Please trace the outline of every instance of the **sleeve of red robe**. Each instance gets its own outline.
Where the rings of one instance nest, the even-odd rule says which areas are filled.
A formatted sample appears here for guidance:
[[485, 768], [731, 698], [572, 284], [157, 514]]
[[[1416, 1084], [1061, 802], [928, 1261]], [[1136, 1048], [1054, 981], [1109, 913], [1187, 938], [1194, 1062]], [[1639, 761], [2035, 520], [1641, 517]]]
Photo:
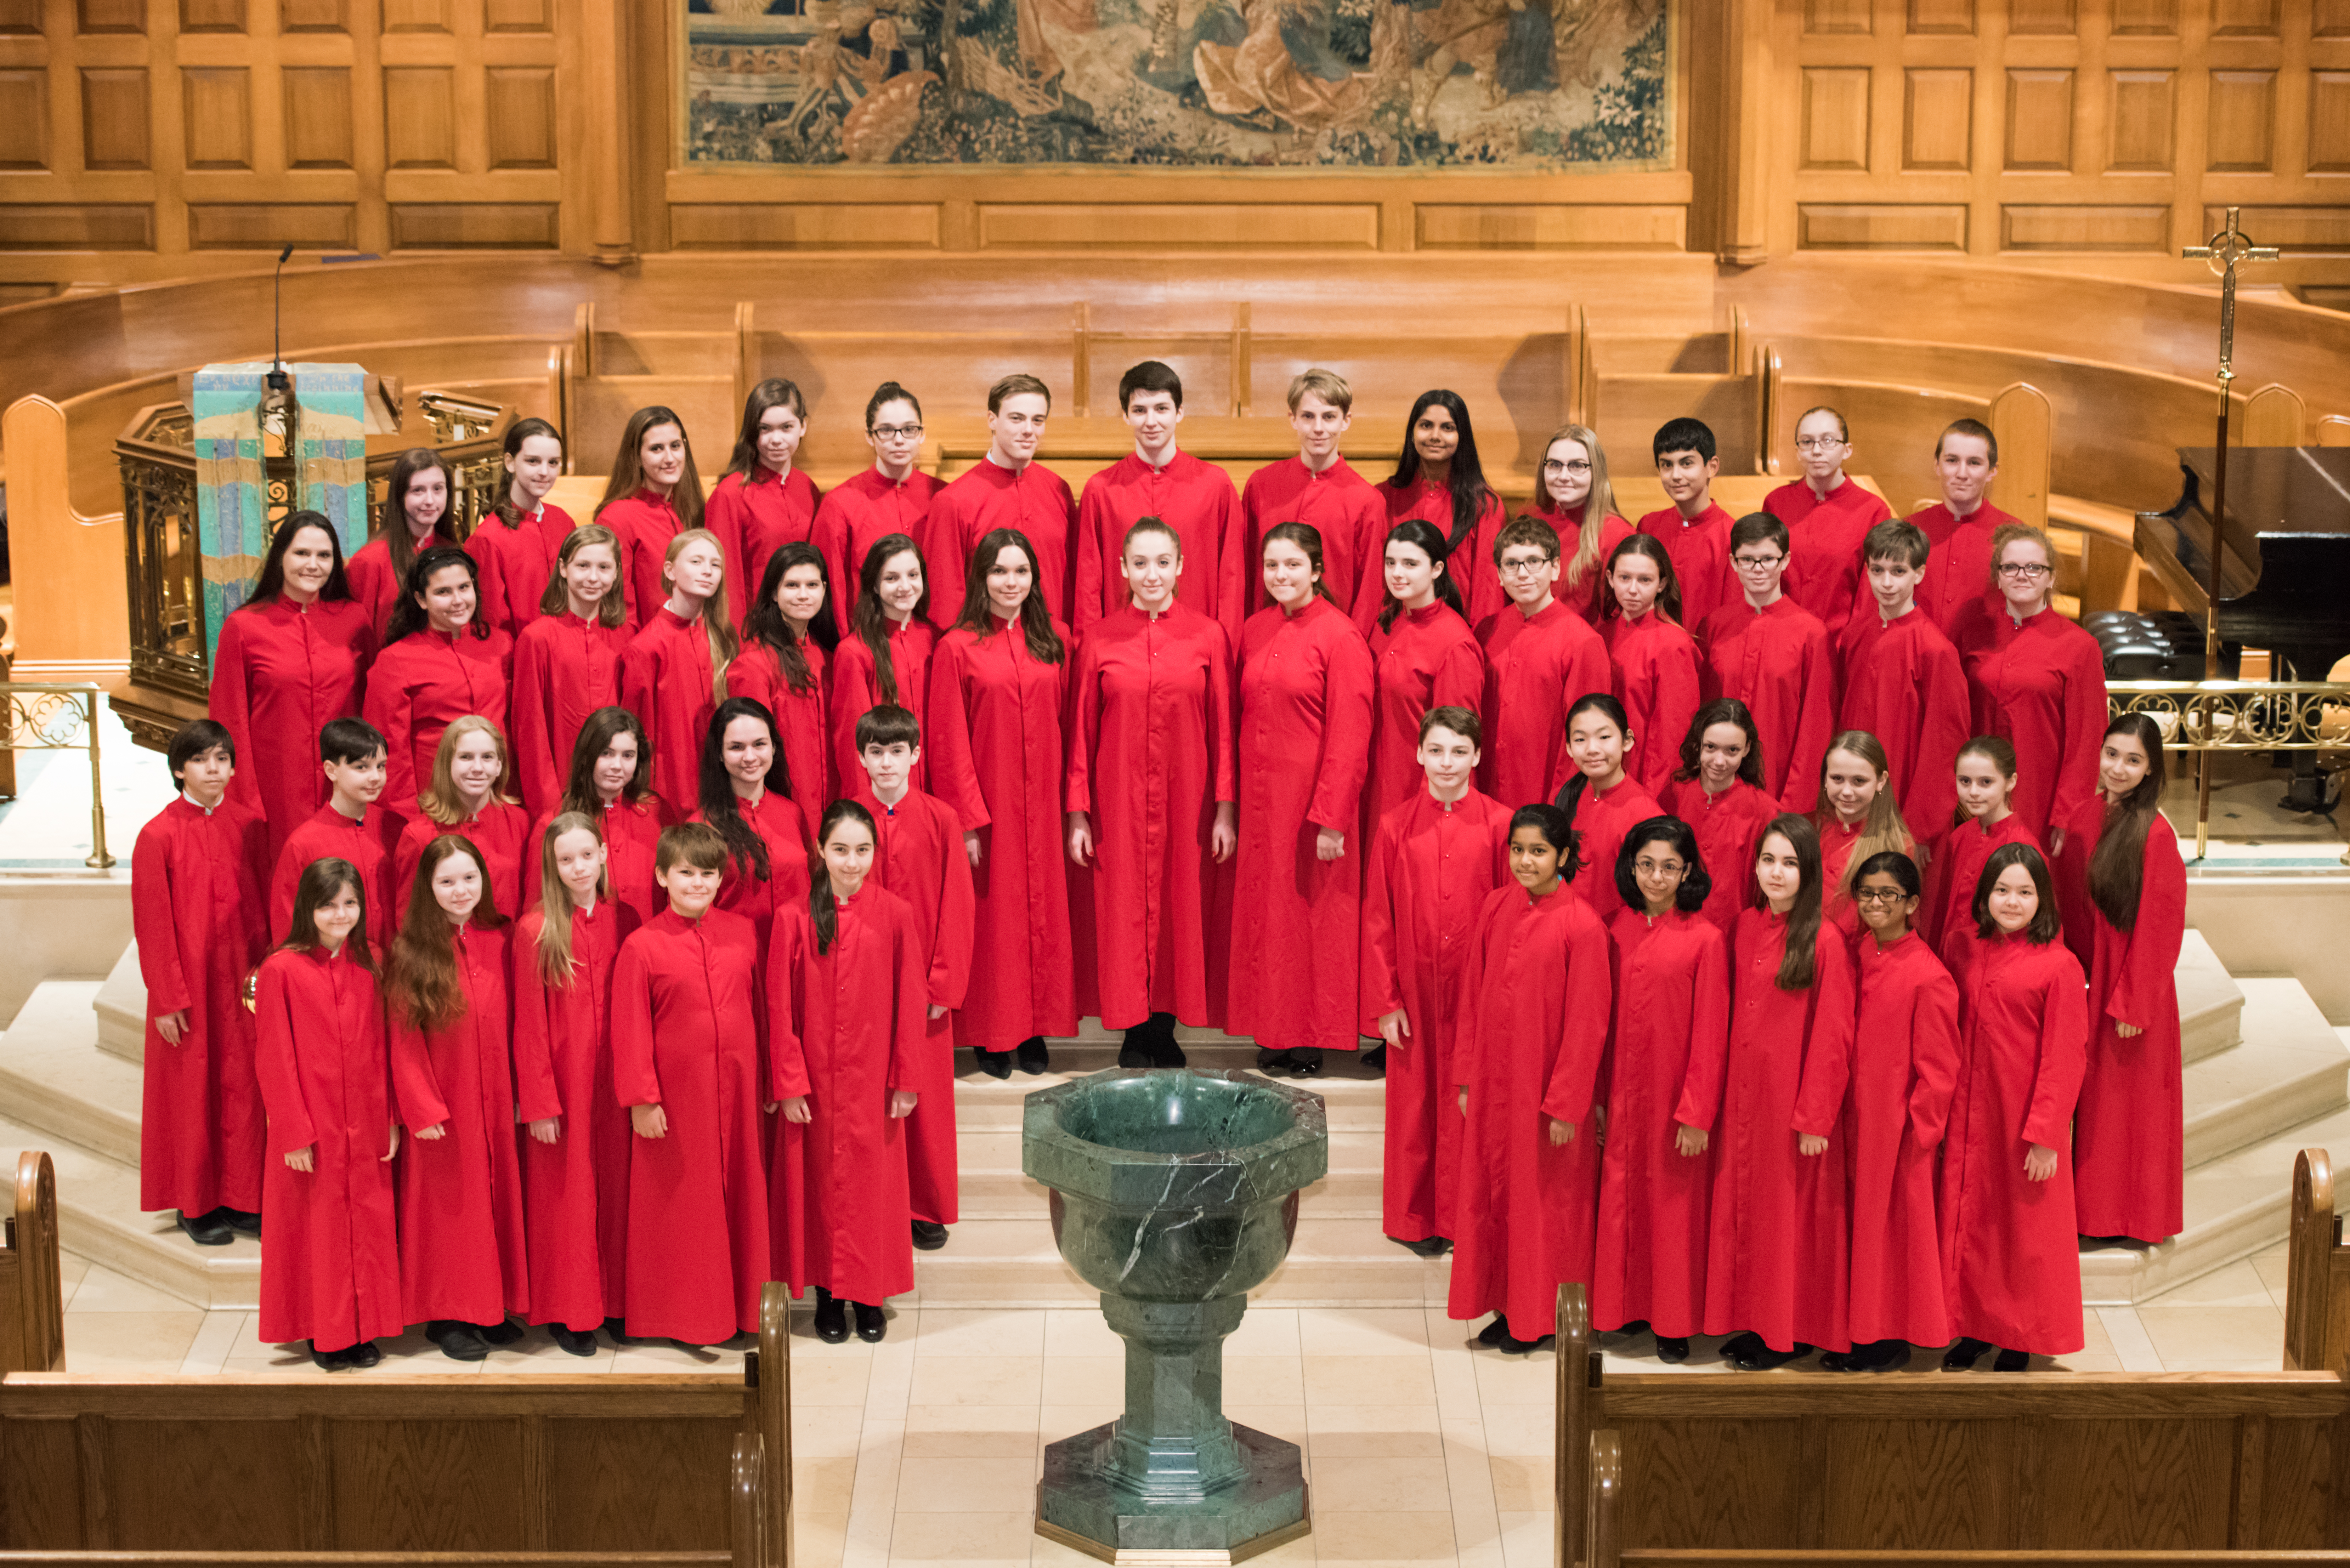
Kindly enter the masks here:
[[[134, 844], [131, 881], [134, 938], [138, 945], [140, 972], [147, 990], [147, 1017], [151, 1020], [192, 1007], [194, 995], [186, 977], [181, 948], [182, 932], [175, 913], [170, 859], [172, 827], [169, 820], [160, 815], [140, 831]], [[184, 935], [200, 944], [215, 933], [190, 930]]]
[[[812, 920], [795, 912], [779, 916], [774, 926], [765, 983], [765, 1018], [770, 1072], [769, 1098], [778, 1101], [806, 1096], [813, 1090], [806, 1059], [804, 1032], [807, 1020], [802, 1016], [807, 970], [820, 961], [814, 950]], [[835, 943], [836, 962], [840, 950]]]
[[1676, 1106], [1675, 1119], [1680, 1125], [1709, 1132], [1718, 1119], [1726, 1073], [1731, 986], [1728, 967], [1727, 937], [1703, 943], [1695, 967], [1690, 1051], [1681, 1096]]
[[2077, 960], [2059, 943], [2051, 943], [2055, 960], [2040, 1013], [2039, 1064], [2022, 1136], [2027, 1142], [2064, 1151], [2070, 1147], [2071, 1123], [2085, 1072], [2089, 1023], [2085, 977]]
[[[265, 809], [254, 762], [257, 754], [252, 747], [252, 696], [248, 689], [244, 647], [248, 628], [257, 624], [257, 617], [231, 614], [224, 621], [211, 663], [207, 701], [207, 715], [229, 731], [235, 753], [241, 763], [233, 776], [227, 797], [257, 810]], [[298, 823], [278, 824], [281, 837]]]
[[435, 1127], [448, 1120], [450, 1114], [432, 1067], [424, 1033], [413, 1026], [399, 1000], [390, 1001], [390, 1059], [394, 1096], [401, 1123], [412, 1132]]
[[892, 1091], [918, 1090], [925, 1075], [920, 1062], [927, 1032], [927, 969], [921, 942], [910, 905], [877, 888], [883, 897], [879, 907], [889, 911], [889, 940], [884, 950], [889, 952], [892, 972], [889, 979], [896, 995], [888, 1085]]
[[614, 1091], [619, 1104], [624, 1107], [661, 1103], [662, 1094], [655, 1064], [650, 944], [633, 940], [623, 944], [616, 961], [611, 1012], [611, 1042]]
[[2114, 1021], [2149, 1029], [2161, 1008], [2175, 1005], [2175, 968], [2182, 944], [2188, 888], [2174, 830], [2158, 815], [2147, 836], [2138, 909], [2121, 962], [2117, 965], [2105, 1012]]
[[1929, 645], [1916, 672], [1920, 703], [1916, 743], [1908, 787], [1899, 793], [1903, 819], [1923, 830], [1930, 825], [1949, 822], [1956, 805], [1953, 766], [1958, 752], [1970, 737], [1971, 712], [1966, 681], [1956, 652], [1944, 641]]
[[940, 645], [931, 662], [930, 733], [925, 736], [934, 793], [954, 812], [963, 833], [974, 832], [991, 821], [980, 786], [969, 722], [963, 641], [951, 634]]
[[[1607, 929], [1598, 917], [1581, 906], [1572, 909], [1562, 1008], [1564, 1031], [1540, 1106], [1548, 1117], [1576, 1126], [1578, 1137], [1592, 1136], [1585, 1125], [1591, 1108], [1612, 1012], [1612, 963]], [[1564, 886], [1552, 898], [1570, 897]]]
[[971, 867], [951, 812], [942, 811], [940, 852], [941, 883], [938, 906], [938, 929], [933, 937], [929, 970], [929, 1004], [954, 1010], [962, 1006], [969, 984], [975, 910], [975, 889]]
[[1848, 1079], [1856, 1010], [1856, 984], [1851, 950], [1842, 932], [1824, 919], [1814, 948], [1814, 1003], [1793, 1125], [1795, 1132], [1825, 1137], [1834, 1134], [1840, 1123]]
[[[511, 948], [512, 970], [509, 985], [513, 1012], [512, 1050], [517, 1116], [524, 1123], [556, 1117], [565, 1112], [554, 1066], [555, 1047], [549, 1026], [549, 994], [539, 968], [537, 938], [542, 917], [534, 915], [519, 924]], [[586, 1136], [585, 1122], [577, 1122], [568, 1136]], [[574, 983], [591, 983], [581, 970]]]
[[407, 813], [414, 813], [419, 789], [412, 764], [412, 707], [408, 693], [395, 676], [390, 679], [369, 681], [363, 708], [363, 718], [385, 736], [387, 743], [387, 784], [380, 798], [391, 811], [400, 812], [404, 802]]
[[1484, 660], [1482, 649], [1472, 635], [1461, 638], [1447, 648], [1435, 672], [1430, 694], [1430, 706], [1456, 705], [1466, 709], [1472, 713], [1479, 712], [1483, 697]]
[[549, 810], [560, 800], [569, 759], [557, 757], [554, 714], [556, 682], [564, 678], [552, 639], [527, 636], [517, 639], [515, 653], [513, 691], [509, 705], [511, 751], [520, 795], [534, 814]]
[[1306, 815], [1314, 825], [1348, 834], [1357, 833], [1360, 794], [1367, 774], [1372, 730], [1376, 673], [1367, 642], [1334, 628], [1326, 674], [1322, 764]]
[[1103, 700], [1100, 688], [1102, 637], [1096, 633], [1082, 638], [1072, 665], [1066, 721], [1067, 748], [1064, 789], [1064, 810], [1070, 813], [1092, 811], [1091, 774], [1099, 737]]
[[1503, 889], [1497, 889], [1495, 895], [1490, 895], [1479, 911], [1462, 962], [1462, 981], [1453, 1029], [1453, 1046], [1450, 1059], [1452, 1086], [1456, 1093], [1465, 1092], [1476, 1074], [1475, 1063], [1481, 1033], [1479, 1022], [1491, 935], [1500, 904], [1497, 899]]
[[1957, 985], [1937, 961], [1917, 991], [1913, 1004], [1911, 1054], [1914, 1078], [1908, 1107], [1913, 1141], [1922, 1149], [1933, 1149], [1943, 1140], [1961, 1058], [1958, 1017], [1959, 1004]]
[[1804, 664], [1801, 673], [1803, 697], [1783, 778], [1781, 805], [1788, 812], [1807, 812], [1816, 802], [1822, 766], [1829, 742], [1833, 739], [1835, 708], [1835, 692], [1831, 649], [1825, 636], [1804, 643], [1799, 653]]
[[1360, 903], [1360, 992], [1363, 999], [1358, 1031], [1367, 1037], [1378, 1036], [1378, 1019], [1403, 1008], [1396, 954], [1396, 917], [1392, 907], [1395, 861], [1399, 852], [1398, 831], [1401, 814], [1380, 826], [1365, 858], [1363, 892]]
[[265, 963], [256, 981], [256, 1071], [266, 1117], [267, 1156], [273, 1159], [316, 1144], [317, 1136], [302, 1090], [298, 1056], [295, 1042], [296, 1031], [321, 1022], [297, 1016], [301, 1010], [285, 979], [285, 965]]
[[2097, 794], [2097, 765], [2105, 727], [2108, 718], [2108, 700], [2100, 649], [2094, 638], [2083, 633], [2059, 639], [2071, 666], [2066, 672], [2063, 748], [2057, 765], [2056, 789], [2049, 819], [2051, 824], [2064, 824], [2076, 810]]
[[1211, 622], [1206, 637], [1208, 690], [1207, 738], [1211, 750], [1211, 799], [1218, 804], [1237, 804], [1237, 717], [1234, 701], [1232, 645], [1221, 627]]

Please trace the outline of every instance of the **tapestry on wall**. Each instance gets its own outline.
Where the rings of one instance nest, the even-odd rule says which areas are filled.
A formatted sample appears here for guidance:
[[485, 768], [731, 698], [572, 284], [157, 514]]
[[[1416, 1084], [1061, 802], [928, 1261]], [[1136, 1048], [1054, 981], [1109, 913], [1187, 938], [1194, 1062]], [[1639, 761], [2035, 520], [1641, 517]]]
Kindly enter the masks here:
[[1670, 20], [1668, 0], [687, 0], [682, 157], [687, 165], [993, 164], [1177, 167], [1464, 168], [1658, 167], [1671, 161]]

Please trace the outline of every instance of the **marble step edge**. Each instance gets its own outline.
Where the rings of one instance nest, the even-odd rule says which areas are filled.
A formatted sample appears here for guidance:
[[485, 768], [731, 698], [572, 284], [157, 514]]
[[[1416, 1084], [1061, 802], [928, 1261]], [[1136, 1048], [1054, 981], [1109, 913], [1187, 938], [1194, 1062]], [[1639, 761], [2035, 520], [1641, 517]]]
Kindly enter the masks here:
[[2350, 1053], [2299, 982], [2289, 979], [2256, 979], [2246, 981], [2242, 1042], [2230, 1050], [2187, 1064], [2183, 1075], [2185, 1161], [2189, 1171], [2350, 1103]]
[[2241, 1020], [2245, 995], [2200, 932], [2190, 928], [2185, 932], [2174, 975], [2181, 1017], [2182, 1060], [2191, 1064], [2237, 1045], [2241, 1039]]
[[99, 1049], [143, 1069], [145, 988], [138, 965], [136, 942], [126, 949], [101, 985], [93, 1007], [97, 1017]]

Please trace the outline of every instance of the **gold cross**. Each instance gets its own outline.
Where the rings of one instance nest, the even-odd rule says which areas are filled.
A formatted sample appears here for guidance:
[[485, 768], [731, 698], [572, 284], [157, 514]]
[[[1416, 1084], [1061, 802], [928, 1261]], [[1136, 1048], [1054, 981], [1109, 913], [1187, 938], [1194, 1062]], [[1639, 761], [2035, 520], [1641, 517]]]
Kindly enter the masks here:
[[2239, 262], [2278, 260], [2282, 253], [2275, 247], [2256, 245], [2239, 227], [2240, 207], [2230, 206], [2226, 209], [2225, 229], [2212, 235], [2206, 245], [2183, 248], [2182, 259], [2205, 259], [2215, 275], [2222, 277], [2222, 300], [2220, 381], [2221, 398], [2225, 399], [2229, 383], [2235, 378], [2231, 363], [2235, 316], [2236, 270]]

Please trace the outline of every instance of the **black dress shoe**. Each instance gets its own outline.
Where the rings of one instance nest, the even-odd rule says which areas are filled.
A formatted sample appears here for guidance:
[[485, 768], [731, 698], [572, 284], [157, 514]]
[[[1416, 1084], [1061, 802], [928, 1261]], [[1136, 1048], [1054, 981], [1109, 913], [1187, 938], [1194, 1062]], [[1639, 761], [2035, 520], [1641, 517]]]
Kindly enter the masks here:
[[1634, 1336], [1649, 1330], [1650, 1325], [1648, 1320], [1629, 1320], [1612, 1329], [1603, 1329], [1596, 1332], [1625, 1336]]
[[383, 1357], [380, 1350], [372, 1340], [362, 1340], [343, 1353], [351, 1366], [361, 1369], [369, 1368], [380, 1365]]
[[981, 1072], [996, 1080], [1006, 1080], [1010, 1076], [1015, 1054], [1011, 1051], [974, 1050], [975, 1064]]
[[1752, 1353], [1731, 1358], [1734, 1366], [1745, 1371], [1769, 1371], [1787, 1365], [1812, 1355], [1814, 1346], [1795, 1341], [1788, 1351], [1781, 1352], [1763, 1345]]
[[1297, 1077], [1309, 1077], [1320, 1075], [1324, 1069], [1324, 1051], [1322, 1047], [1298, 1047], [1288, 1053], [1288, 1070]]
[[884, 1309], [877, 1304], [854, 1303], [857, 1337], [868, 1344], [879, 1343], [884, 1339], [887, 1330], [887, 1318]]
[[1766, 1348], [1761, 1336], [1750, 1330], [1734, 1335], [1719, 1348], [1721, 1359], [1735, 1364], [1739, 1358], [1763, 1352]]
[[1971, 1369], [1985, 1353], [1992, 1348], [1989, 1342], [1974, 1338], [1961, 1337], [1953, 1343], [1942, 1358], [1942, 1369], [1951, 1371], [1963, 1371]]
[[624, 1346], [637, 1342], [637, 1337], [626, 1333], [626, 1319], [619, 1314], [606, 1317], [603, 1326], [604, 1330], [611, 1338], [616, 1345]]
[[1690, 1352], [1690, 1342], [1687, 1337], [1659, 1336], [1656, 1340], [1656, 1355], [1660, 1362], [1669, 1365], [1679, 1365], [1688, 1361]]
[[1452, 1250], [1453, 1242], [1449, 1237], [1431, 1236], [1416, 1240], [1407, 1240], [1393, 1237], [1388, 1238], [1421, 1258], [1432, 1258], [1441, 1256]]
[[1544, 1346], [1555, 1343], [1555, 1334], [1545, 1334], [1530, 1340], [1521, 1339], [1506, 1333], [1494, 1346], [1503, 1354], [1520, 1355], [1529, 1355]]
[[261, 1236], [261, 1215], [256, 1212], [241, 1210], [224, 1205], [213, 1210], [213, 1216], [227, 1226], [234, 1232], [257, 1238]]
[[474, 1362], [485, 1359], [489, 1353], [489, 1347], [474, 1325], [456, 1320], [432, 1320], [427, 1326], [427, 1337], [449, 1358], [465, 1362]]
[[563, 1324], [552, 1324], [549, 1327], [552, 1337], [562, 1350], [576, 1356], [593, 1357], [598, 1354], [599, 1348], [594, 1330], [574, 1330]]
[[1497, 1345], [1511, 1338], [1505, 1318], [1501, 1314], [1497, 1314], [1477, 1334], [1475, 1342], [1489, 1346]]
[[346, 1369], [353, 1366], [350, 1348], [322, 1352], [314, 1340], [310, 1343], [310, 1355], [317, 1369], [328, 1372]]
[[2001, 1348], [1994, 1361], [1992, 1370], [2001, 1373], [2015, 1373], [2028, 1371], [2030, 1363], [2029, 1352]]
[[1158, 1065], [1156, 1051], [1143, 1038], [1139, 1030], [1129, 1030], [1121, 1044], [1116, 1064], [1122, 1069], [1149, 1069]]
[[234, 1239], [234, 1231], [221, 1217], [218, 1209], [192, 1217], [182, 1211], [178, 1222], [179, 1227], [192, 1241], [201, 1246], [223, 1246], [230, 1244]]
[[1856, 1344], [1846, 1357], [1850, 1370], [1866, 1372], [1888, 1370], [1902, 1361], [1910, 1348], [1908, 1341], [1897, 1338]]
[[936, 1251], [945, 1247], [949, 1234], [948, 1228], [943, 1224], [915, 1219], [910, 1221], [911, 1244], [917, 1249], [923, 1251]]
[[823, 1343], [837, 1345], [847, 1341], [849, 1332], [847, 1320], [846, 1304], [819, 1287], [814, 1322], [815, 1333]]
[[525, 1331], [524, 1326], [504, 1318], [494, 1324], [476, 1325], [476, 1332], [484, 1342], [492, 1345], [505, 1345], [519, 1340]]
[[1155, 1042], [1152, 1049], [1153, 1065], [1162, 1068], [1182, 1068], [1188, 1065], [1187, 1054], [1175, 1038], [1171, 1022]]
[[1383, 1076], [1387, 1063], [1388, 1048], [1383, 1043], [1359, 1054], [1357, 1059], [1360, 1065], [1376, 1075]]
[[1257, 1052], [1255, 1065], [1259, 1073], [1278, 1074], [1286, 1070], [1289, 1064], [1289, 1054], [1288, 1051], [1260, 1047]]
[[1014, 1064], [1022, 1073], [1032, 1075], [1042, 1074], [1049, 1068], [1049, 1052], [1045, 1037], [1033, 1036], [1021, 1042], [1014, 1051]]

